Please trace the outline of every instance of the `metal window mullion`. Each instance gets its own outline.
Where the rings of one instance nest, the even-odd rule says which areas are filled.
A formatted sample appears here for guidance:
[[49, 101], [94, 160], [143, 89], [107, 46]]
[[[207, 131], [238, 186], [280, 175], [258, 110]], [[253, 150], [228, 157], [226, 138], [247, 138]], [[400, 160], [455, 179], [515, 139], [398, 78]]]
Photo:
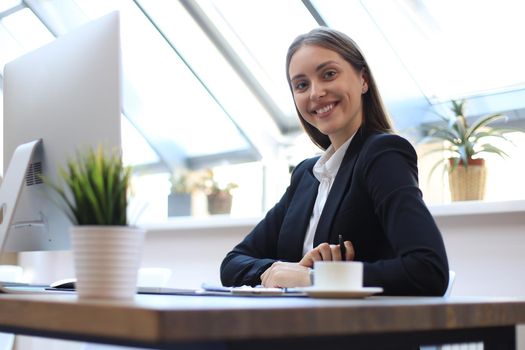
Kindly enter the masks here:
[[316, 8], [312, 3], [311, 0], [302, 0], [303, 5], [304, 5], [318, 24], [318, 25], [323, 26], [328, 26], [327, 23]]
[[12, 14], [25, 8], [26, 7], [23, 1], [22, 3], [0, 13], [0, 19], [8, 16]]
[[269, 114], [277, 125], [282, 133], [287, 132], [289, 128], [285, 120], [285, 116], [273, 99], [267, 92], [258, 82], [249, 69], [239, 57], [219, 31], [194, 0], [179, 0], [182, 5], [201, 28], [231, 66]]
[[38, 13], [38, 11], [36, 11], [34, 7], [25, 0], [22, 1], [23, 6], [29, 8], [35, 16], [54, 37], [56, 38], [58, 35], [51, 27], [45, 19], [45, 18]]

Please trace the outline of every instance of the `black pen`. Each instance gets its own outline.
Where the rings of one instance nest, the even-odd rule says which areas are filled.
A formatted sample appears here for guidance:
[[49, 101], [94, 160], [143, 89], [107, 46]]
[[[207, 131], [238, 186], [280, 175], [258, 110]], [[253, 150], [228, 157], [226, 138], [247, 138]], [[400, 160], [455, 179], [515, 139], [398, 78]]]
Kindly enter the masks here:
[[346, 260], [346, 247], [345, 247], [342, 235], [340, 233], [339, 238], [339, 244], [341, 255], [341, 260], [344, 261]]

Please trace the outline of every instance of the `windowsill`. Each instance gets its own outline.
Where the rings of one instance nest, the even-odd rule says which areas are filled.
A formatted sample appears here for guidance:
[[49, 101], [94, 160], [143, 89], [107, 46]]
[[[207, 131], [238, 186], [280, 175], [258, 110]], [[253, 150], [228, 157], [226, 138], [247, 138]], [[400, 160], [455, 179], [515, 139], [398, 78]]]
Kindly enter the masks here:
[[525, 212], [525, 200], [510, 200], [508, 201], [497, 201], [493, 202], [473, 201], [455, 202], [446, 204], [432, 205], [428, 205], [429, 209], [433, 216], [437, 218], [444, 217], [452, 217], [472, 215], [503, 214], [522, 212]]
[[143, 227], [149, 232], [164, 232], [169, 231], [171, 232], [178, 231], [182, 232], [195, 231], [206, 229], [215, 229], [245, 227], [250, 228], [256, 225], [261, 219], [261, 217], [234, 217], [227, 215], [212, 215], [214, 216], [198, 217], [173, 217], [164, 222], [143, 224]]
[[[228, 228], [246, 228], [247, 232], [259, 222], [262, 217], [233, 217], [226, 215], [216, 215], [205, 217], [181, 217], [171, 218], [164, 222], [143, 224], [143, 227], [150, 232], [178, 232], [185, 233], [189, 231], [210, 230]], [[511, 201], [485, 202], [479, 201], [452, 202], [454, 203], [428, 205], [429, 210], [435, 218], [455, 217], [477, 215], [518, 213], [525, 212], [525, 200], [513, 200]]]

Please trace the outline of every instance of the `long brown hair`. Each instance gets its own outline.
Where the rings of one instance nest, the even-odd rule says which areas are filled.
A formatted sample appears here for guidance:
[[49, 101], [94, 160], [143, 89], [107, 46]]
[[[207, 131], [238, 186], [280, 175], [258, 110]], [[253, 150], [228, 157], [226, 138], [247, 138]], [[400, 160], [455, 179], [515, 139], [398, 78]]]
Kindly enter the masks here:
[[[393, 128], [391, 120], [387, 113], [371, 71], [367, 64], [363, 54], [355, 42], [345, 34], [336, 30], [326, 27], [319, 27], [305, 34], [298, 36], [289, 47], [286, 59], [286, 74], [289, 85], [293, 93], [289, 71], [290, 62], [293, 55], [304, 45], [313, 45], [322, 47], [333, 51], [337, 53], [353, 67], [357, 71], [363, 71], [366, 80], [368, 84], [368, 90], [363, 96], [363, 127], [369, 130], [382, 132], [393, 133]], [[300, 120], [305, 130], [313, 142], [322, 149], [326, 149], [330, 146], [331, 142], [327, 135], [324, 134], [307, 122], [296, 108]]]

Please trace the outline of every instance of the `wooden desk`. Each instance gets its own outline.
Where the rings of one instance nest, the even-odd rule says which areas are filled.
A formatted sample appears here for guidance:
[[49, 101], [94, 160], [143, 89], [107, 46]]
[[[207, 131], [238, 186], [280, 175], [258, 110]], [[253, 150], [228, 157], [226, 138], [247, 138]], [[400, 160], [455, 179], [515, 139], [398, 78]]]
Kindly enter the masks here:
[[450, 298], [375, 297], [361, 300], [335, 300], [285, 297], [276, 298], [138, 295], [132, 303], [78, 302], [75, 295], [0, 295], [0, 331], [56, 338], [158, 348], [223, 349], [333, 349], [345, 348], [358, 349], [395, 349], [427, 344], [484, 341], [486, 349], [515, 349], [515, 325], [525, 322], [525, 299], [467, 298]]

